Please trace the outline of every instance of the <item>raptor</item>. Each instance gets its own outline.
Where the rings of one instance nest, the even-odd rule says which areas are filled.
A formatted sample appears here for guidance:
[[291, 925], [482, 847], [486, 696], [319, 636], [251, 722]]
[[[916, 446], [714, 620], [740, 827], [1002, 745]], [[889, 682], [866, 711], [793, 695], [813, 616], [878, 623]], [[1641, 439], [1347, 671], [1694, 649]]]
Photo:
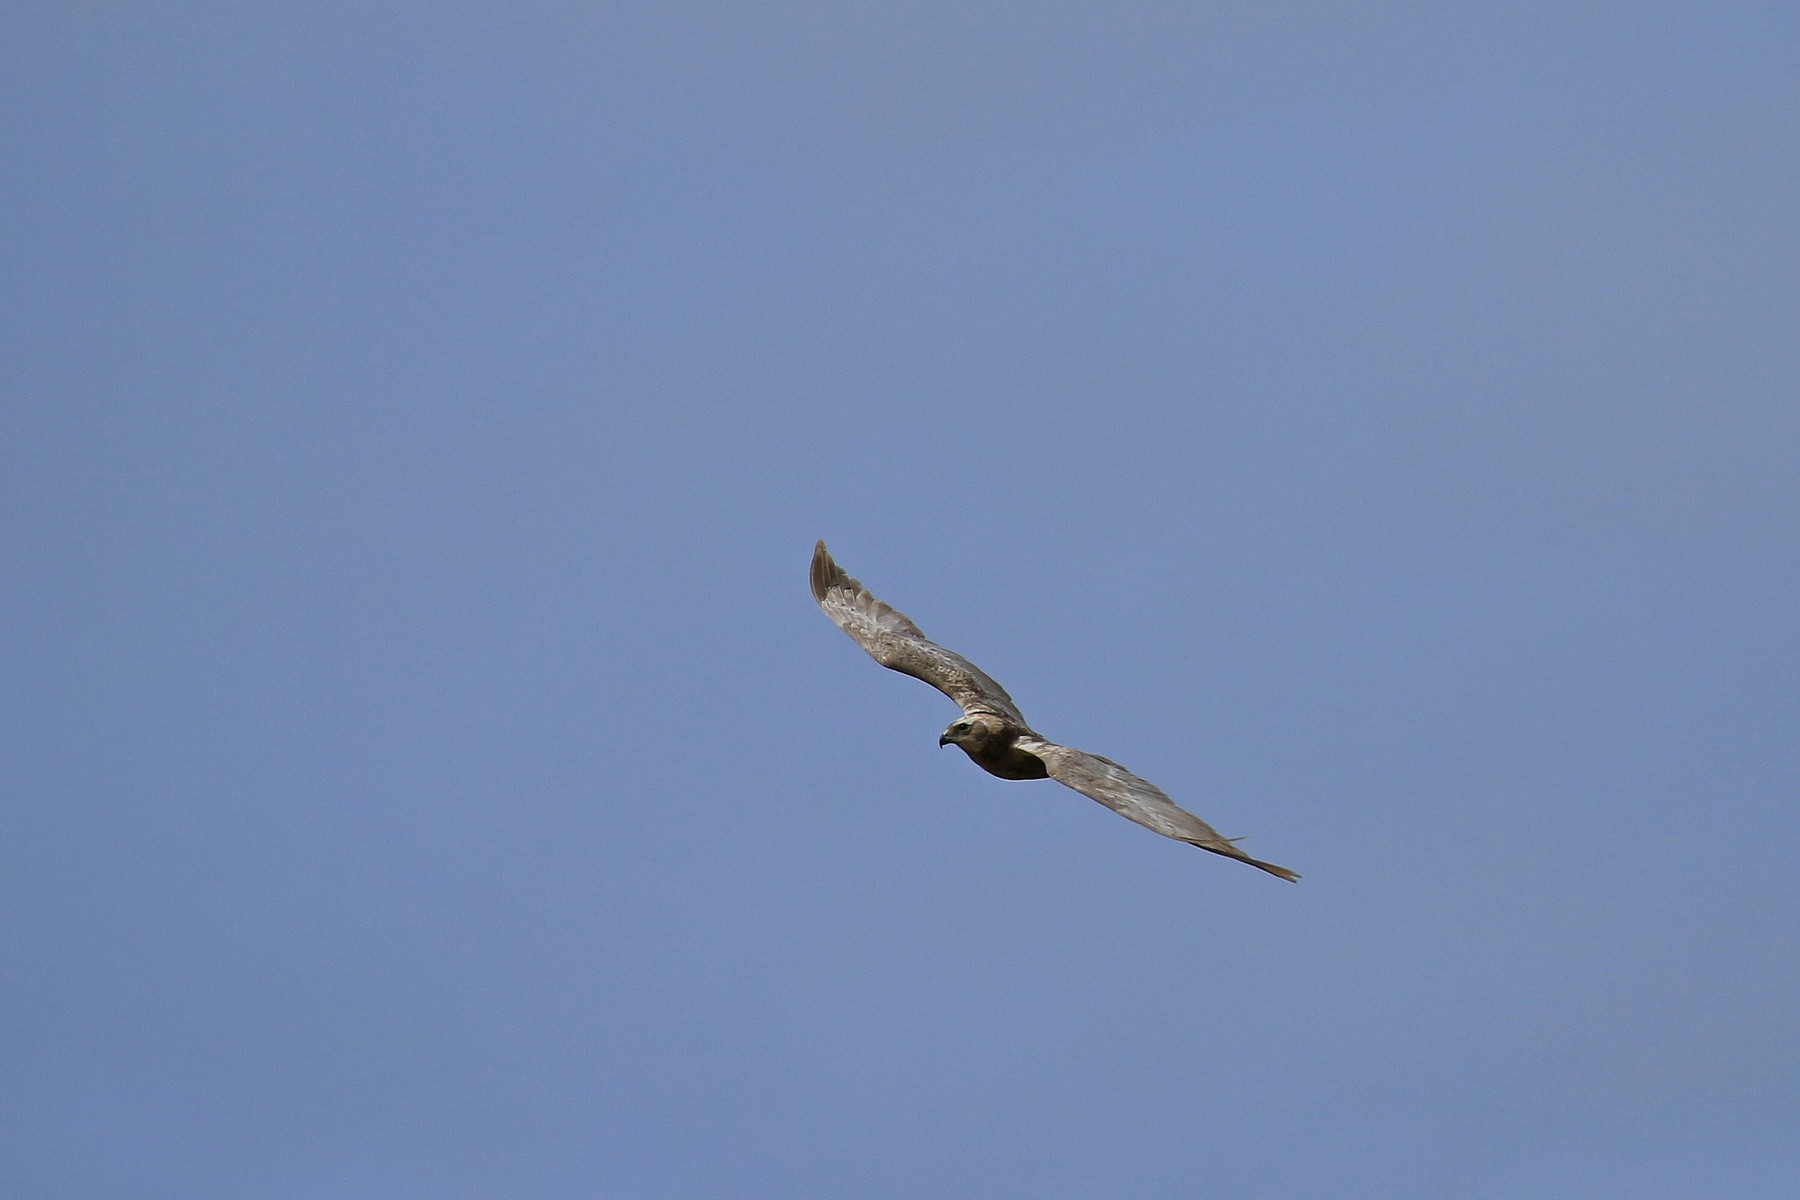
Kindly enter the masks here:
[[929, 683], [957, 703], [963, 714], [943, 732], [938, 745], [956, 745], [988, 773], [1007, 780], [1054, 779], [1156, 833], [1253, 866], [1290, 882], [1300, 877], [1290, 869], [1250, 857], [1202, 820], [1178, 806], [1163, 791], [1110, 759], [1049, 741], [1031, 729], [1007, 691], [968, 660], [930, 641], [909, 618], [873, 595], [833, 560], [821, 539], [814, 550], [810, 570], [811, 592], [825, 613], [881, 665]]

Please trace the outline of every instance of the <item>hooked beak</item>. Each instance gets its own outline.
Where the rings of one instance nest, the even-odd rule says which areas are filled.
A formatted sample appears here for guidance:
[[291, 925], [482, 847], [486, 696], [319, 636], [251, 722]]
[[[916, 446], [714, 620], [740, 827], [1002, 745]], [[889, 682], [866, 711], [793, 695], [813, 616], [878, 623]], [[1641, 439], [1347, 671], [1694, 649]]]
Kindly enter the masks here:
[[952, 744], [951, 739], [946, 735], [941, 735], [939, 741], [940, 748]]

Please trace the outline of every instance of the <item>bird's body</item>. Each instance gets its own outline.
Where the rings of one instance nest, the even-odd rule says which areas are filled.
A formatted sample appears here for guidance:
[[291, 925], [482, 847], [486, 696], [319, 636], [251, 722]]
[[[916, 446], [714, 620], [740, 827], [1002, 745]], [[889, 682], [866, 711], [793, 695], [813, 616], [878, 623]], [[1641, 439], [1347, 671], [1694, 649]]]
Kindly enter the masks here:
[[943, 732], [939, 745], [958, 745], [977, 766], [1002, 779], [1019, 780], [1053, 778], [1160, 834], [1248, 864], [1291, 882], [1299, 877], [1286, 868], [1251, 858], [1197, 817], [1180, 808], [1162, 791], [1111, 760], [1048, 741], [1029, 727], [1015, 702], [999, 685], [964, 658], [929, 641], [907, 617], [875, 597], [837, 565], [820, 540], [815, 550], [809, 574], [813, 595], [826, 614], [882, 665], [922, 680], [948, 695], [964, 713]]
[[955, 723], [940, 737], [940, 745], [956, 744], [981, 768], [998, 777], [1010, 780], [1040, 779], [1049, 777], [1045, 760], [1018, 745], [1021, 739], [1037, 737], [1028, 727], [999, 716], [979, 714]]

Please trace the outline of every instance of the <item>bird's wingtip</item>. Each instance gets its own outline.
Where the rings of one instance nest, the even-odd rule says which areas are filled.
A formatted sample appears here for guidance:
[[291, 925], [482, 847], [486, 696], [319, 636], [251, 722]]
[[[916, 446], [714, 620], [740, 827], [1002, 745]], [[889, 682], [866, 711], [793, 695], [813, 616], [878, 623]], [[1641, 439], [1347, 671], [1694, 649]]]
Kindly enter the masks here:
[[809, 579], [812, 593], [816, 601], [823, 603], [831, 588], [843, 574], [829, 554], [823, 539], [818, 539], [810, 564]]
[[1243, 839], [1230, 839], [1220, 838], [1215, 841], [1183, 839], [1198, 848], [1242, 862], [1289, 882], [1297, 882], [1301, 877], [1299, 873], [1279, 865], [1255, 859], [1239, 850], [1233, 843]]

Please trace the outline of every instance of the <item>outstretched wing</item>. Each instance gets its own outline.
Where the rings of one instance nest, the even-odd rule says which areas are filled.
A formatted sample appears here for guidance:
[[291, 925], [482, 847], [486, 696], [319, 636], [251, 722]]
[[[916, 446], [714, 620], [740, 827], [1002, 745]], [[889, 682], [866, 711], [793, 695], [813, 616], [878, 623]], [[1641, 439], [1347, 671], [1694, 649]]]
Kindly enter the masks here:
[[1114, 811], [1162, 835], [1251, 865], [1291, 882], [1300, 877], [1287, 868], [1251, 858], [1199, 818], [1179, 807], [1163, 791], [1109, 759], [1030, 736], [1021, 736], [1015, 745], [1043, 761], [1050, 777], [1095, 800]]
[[883, 666], [920, 679], [948, 695], [965, 713], [988, 712], [1010, 719], [1021, 726], [1027, 725], [1014, 702], [1001, 686], [964, 658], [928, 640], [907, 617], [868, 592], [860, 582], [848, 576], [829, 555], [822, 540], [817, 543], [809, 570], [812, 593], [825, 613]]

